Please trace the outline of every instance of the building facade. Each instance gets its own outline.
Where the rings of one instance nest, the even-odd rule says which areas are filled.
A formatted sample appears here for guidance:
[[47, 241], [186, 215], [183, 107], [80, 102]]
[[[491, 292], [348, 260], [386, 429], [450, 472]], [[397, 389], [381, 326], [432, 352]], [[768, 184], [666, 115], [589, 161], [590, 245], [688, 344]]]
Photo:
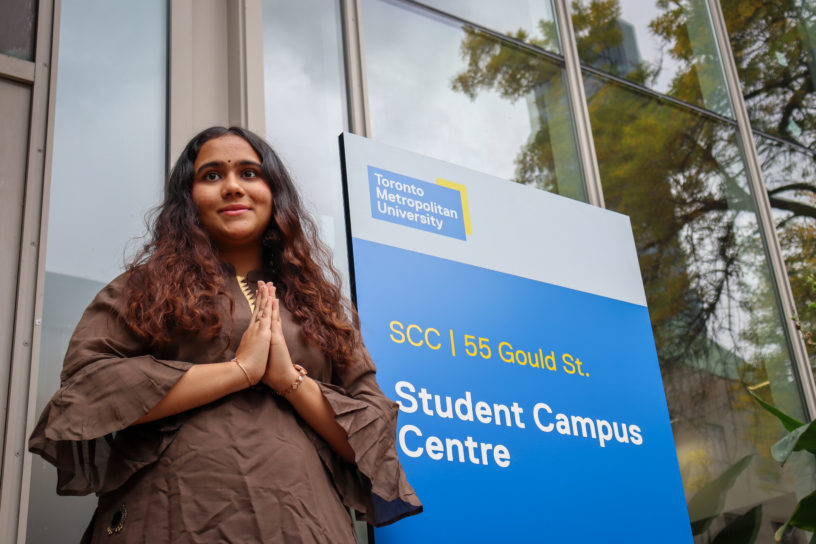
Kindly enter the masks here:
[[[804, 455], [779, 468], [768, 451], [784, 431], [749, 395], [750, 391], [806, 422], [816, 417], [813, 350], [796, 327], [795, 316], [805, 332], [816, 329], [810, 277], [816, 270], [816, 4], [806, 0], [506, 0], [402, 0], [16, 0], [0, 6], [0, 156], [2, 160], [2, 290], [6, 298], [0, 318], [0, 421], [3, 425], [0, 540], [35, 544], [78, 540], [93, 511], [94, 497], [56, 497], [54, 469], [26, 452], [26, 442], [38, 414], [57, 387], [67, 341], [85, 306], [139, 248], [146, 215], [159, 201], [166, 172], [188, 138], [210, 125], [241, 125], [265, 136], [286, 161], [335, 256], [336, 267], [347, 277], [345, 224], [337, 136], [345, 131], [629, 215], [632, 221], [695, 540], [708, 543], [737, 521], [756, 528], [756, 541], [767, 542], [816, 483], [816, 466]], [[806, 543], [806, 534], [789, 529], [782, 542]], [[633, 542], [658, 539], [636, 534], [637, 513], [633, 513]], [[595, 539], [576, 528], [577, 541]], [[546, 540], [546, 527], [530, 541]]]

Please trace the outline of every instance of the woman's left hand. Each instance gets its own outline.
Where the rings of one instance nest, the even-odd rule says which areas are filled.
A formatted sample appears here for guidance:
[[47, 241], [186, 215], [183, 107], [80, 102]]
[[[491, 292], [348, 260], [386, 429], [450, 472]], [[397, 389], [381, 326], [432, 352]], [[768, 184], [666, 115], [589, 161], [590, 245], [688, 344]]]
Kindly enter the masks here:
[[276, 295], [275, 286], [270, 282], [260, 282], [259, 289], [264, 290], [266, 295], [272, 298], [271, 331], [269, 354], [265, 373], [262, 379], [264, 383], [275, 391], [283, 391], [298, 379], [299, 374], [293, 365], [283, 333], [280, 312], [280, 302]]
[[[296, 391], [287, 394], [286, 398], [304, 421], [328, 443], [331, 448], [347, 462], [354, 463], [355, 455], [347, 439], [346, 431], [337, 423], [335, 413], [315, 381], [307, 377], [299, 385]], [[270, 282], [258, 286], [272, 299], [271, 322], [271, 335], [269, 353], [266, 370], [261, 381], [278, 393], [286, 391], [301, 377], [292, 362], [283, 333], [280, 314], [280, 302], [276, 295], [274, 285]]]

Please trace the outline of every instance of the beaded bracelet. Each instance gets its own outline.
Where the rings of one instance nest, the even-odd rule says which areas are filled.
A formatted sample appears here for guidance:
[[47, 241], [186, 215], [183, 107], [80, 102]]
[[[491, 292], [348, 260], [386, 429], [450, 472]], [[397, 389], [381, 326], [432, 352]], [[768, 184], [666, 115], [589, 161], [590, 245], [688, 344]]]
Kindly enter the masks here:
[[293, 366], [298, 373], [299, 374], [295, 381], [288, 387], [284, 390], [280, 391], [275, 392], [280, 395], [285, 397], [298, 389], [303, 381], [305, 376], [308, 374], [305, 368], [298, 364], [294, 363], [293, 362]]

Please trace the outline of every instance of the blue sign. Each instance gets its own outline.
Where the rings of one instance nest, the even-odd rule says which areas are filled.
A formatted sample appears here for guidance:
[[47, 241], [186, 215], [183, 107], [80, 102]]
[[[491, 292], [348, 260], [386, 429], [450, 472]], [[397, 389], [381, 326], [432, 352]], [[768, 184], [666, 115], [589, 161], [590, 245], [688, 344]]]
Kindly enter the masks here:
[[[628, 217], [355, 137], [342, 136], [355, 294], [365, 342], [377, 366], [380, 386], [400, 407], [396, 447], [409, 479], [425, 508], [423, 513], [375, 531], [376, 544], [430, 542], [624, 542], [650, 540], [689, 544], [692, 538], [656, 352]], [[442, 231], [378, 216], [374, 211], [381, 197], [374, 192], [381, 177], [400, 184], [402, 192], [423, 188], [425, 202], [444, 202], [426, 186], [451, 190], [460, 196], [462, 236], [437, 236]]]

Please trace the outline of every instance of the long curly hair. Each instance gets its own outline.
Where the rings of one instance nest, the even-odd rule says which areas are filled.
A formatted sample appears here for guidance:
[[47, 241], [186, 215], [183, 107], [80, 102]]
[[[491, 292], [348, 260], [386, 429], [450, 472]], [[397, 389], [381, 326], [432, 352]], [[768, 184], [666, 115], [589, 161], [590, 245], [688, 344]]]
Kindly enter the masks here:
[[263, 258], [265, 266], [274, 271], [278, 296], [300, 325], [304, 340], [317, 347], [336, 364], [350, 365], [359, 335], [357, 314], [341, 293], [339, 275], [331, 265], [329, 253], [318, 238], [315, 225], [305, 211], [299, 195], [287, 170], [274, 150], [260, 136], [241, 128], [211, 127], [199, 133], [186, 145], [167, 180], [163, 202], [154, 212], [148, 235], [148, 241], [127, 268], [127, 322], [135, 334], [151, 344], [160, 348], [169, 344], [173, 332], [199, 333], [212, 340], [217, 338], [226, 325], [218, 311], [219, 297], [226, 296], [234, 310], [234, 302], [226, 287], [226, 275], [213, 241], [201, 224], [199, 214], [192, 198], [195, 160], [202, 146], [209, 140], [229, 134], [237, 135], [246, 141], [260, 157], [262, 174], [273, 195], [273, 213], [263, 237]]

